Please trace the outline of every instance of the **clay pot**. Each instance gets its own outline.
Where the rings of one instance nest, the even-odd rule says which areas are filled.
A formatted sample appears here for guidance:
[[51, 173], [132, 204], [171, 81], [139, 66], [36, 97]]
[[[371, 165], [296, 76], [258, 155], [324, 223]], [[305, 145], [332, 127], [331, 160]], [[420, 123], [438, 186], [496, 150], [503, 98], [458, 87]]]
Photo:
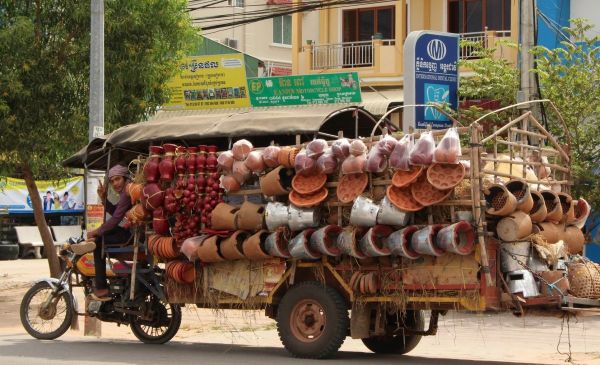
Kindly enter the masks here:
[[519, 180], [512, 180], [506, 184], [506, 188], [514, 195], [517, 200], [517, 209], [526, 213], [530, 213], [534, 205], [534, 201], [530, 191], [530, 187], [525, 181]]
[[342, 174], [355, 174], [365, 172], [366, 162], [366, 155], [362, 155], [356, 156], [352, 155], [347, 158], [342, 162], [341, 169]]
[[563, 216], [561, 220], [562, 223], [568, 224], [572, 223], [575, 219], [575, 210], [574, 212], [575, 205], [570, 195], [565, 193], [557, 193], [559, 198]]
[[196, 157], [196, 169], [198, 172], [203, 171], [206, 169], [207, 152], [207, 146], [205, 145], [199, 145], [198, 148], [198, 153]]
[[412, 195], [415, 200], [420, 204], [424, 206], [428, 206], [436, 204], [445, 200], [448, 198], [452, 191], [452, 189], [443, 190], [439, 190], [429, 183], [426, 173], [419, 177], [415, 183], [410, 186]]
[[293, 168], [295, 163], [296, 156], [300, 151], [299, 149], [290, 147], [282, 147], [279, 152], [278, 155], [278, 161], [279, 165], [280, 165], [287, 168]]
[[197, 251], [198, 257], [201, 262], [207, 263], [211, 263], [220, 262], [225, 260], [219, 253], [219, 245], [220, 237], [215, 235], [207, 238], [198, 246]]
[[336, 190], [336, 194], [339, 201], [343, 203], [349, 203], [353, 201], [363, 192], [366, 187], [368, 183], [368, 174], [364, 173], [360, 173], [358, 174], [351, 174], [345, 175], [340, 179]]
[[355, 200], [351, 210], [350, 218], [349, 223], [354, 226], [369, 227], [376, 225], [377, 218], [380, 207], [377, 205], [370, 199], [360, 196]]
[[282, 203], [276, 202], [268, 202], [265, 211], [265, 223], [269, 231], [274, 231], [279, 227], [287, 225], [288, 221], [288, 207]]
[[244, 163], [249, 169], [251, 171], [258, 174], [265, 170], [266, 166], [264, 162], [262, 157], [262, 153], [259, 151], [253, 151], [248, 154], [248, 156]]
[[235, 217], [236, 213], [238, 209], [228, 204], [224, 203], [219, 203], [214, 208], [211, 213], [211, 228], [215, 230], [236, 230]]
[[233, 165], [232, 174], [240, 184], [242, 184], [249, 179], [251, 175], [251, 171], [250, 170], [245, 164], [243, 161], [234, 161]]
[[327, 181], [327, 174], [315, 174], [310, 176], [300, 175], [295, 175], [292, 181], [292, 186], [295, 191], [301, 194], [312, 194], [322, 189]]
[[235, 192], [240, 190], [241, 186], [237, 179], [231, 175], [225, 175], [227, 176], [222, 176], [221, 181], [221, 185], [226, 192]]
[[270, 234], [267, 238], [265, 242], [265, 250], [270, 256], [277, 257], [287, 258], [291, 257], [290, 253], [287, 247], [288, 243], [291, 233], [286, 227], [280, 227]]
[[532, 231], [532, 222], [530, 216], [521, 210], [517, 210], [499, 221], [496, 227], [496, 232], [499, 238], [504, 241], [511, 242], [521, 240], [530, 235]]
[[178, 174], [184, 174], [186, 170], [186, 148], [182, 146], [178, 146], [175, 151], [175, 162], [174, 160], [176, 173]]
[[380, 224], [395, 226], [405, 226], [408, 222], [412, 214], [400, 210], [384, 195], [383, 199], [381, 199], [379, 211], [377, 217], [377, 223]]
[[583, 246], [585, 242], [585, 237], [582, 231], [577, 227], [573, 225], [568, 225], [562, 235], [562, 240], [566, 243], [569, 253], [573, 255], [576, 254], [580, 254], [583, 250]]
[[146, 182], [150, 183], [154, 183], [158, 182], [159, 178], [159, 172], [158, 168], [163, 151], [164, 153], [163, 147], [159, 146], [150, 146], [149, 151], [149, 157], [145, 165], [144, 164], [143, 172]]
[[270, 258], [265, 248], [265, 243], [268, 236], [269, 232], [265, 230], [261, 230], [256, 233], [245, 240], [242, 245], [242, 250], [244, 255], [248, 260], [255, 261], [264, 260]]
[[321, 258], [321, 253], [312, 249], [310, 245], [310, 239], [315, 230], [312, 229], [305, 229], [297, 235], [293, 237], [289, 244], [288, 248], [291, 256], [298, 259], [315, 260]]
[[559, 197], [556, 193], [549, 190], [540, 192], [544, 199], [545, 204], [547, 211], [546, 221], [557, 223], [561, 221], [563, 217], [562, 208]]
[[131, 204], [133, 205], [142, 199], [144, 185], [139, 183], [130, 183], [126, 185], [126, 193], [130, 196]]
[[264, 217], [265, 209], [263, 206], [246, 201], [245, 201], [237, 212], [235, 216], [235, 221], [237, 229], [249, 231], [254, 232], [259, 230], [263, 228], [264, 224]]
[[552, 244], [558, 242], [562, 238], [563, 226], [558, 226], [560, 225], [550, 222], [542, 222], [534, 225], [532, 230], [534, 234], [540, 234], [547, 242]]
[[545, 282], [552, 285], [551, 287], [543, 282], [540, 282], [540, 294], [543, 296], [555, 296], [559, 295], [561, 296], [569, 294], [570, 286], [569, 281], [565, 271], [545, 271], [538, 273]]
[[217, 159], [218, 166], [224, 171], [229, 172], [231, 172], [233, 168], [234, 159], [231, 151], [227, 151], [220, 153]]
[[574, 216], [575, 214], [574, 221], [571, 223], [581, 229], [583, 228], [588, 217], [591, 212], [591, 207], [587, 201], [583, 198], [579, 198], [575, 203], [574, 210]]
[[242, 247], [243, 243], [250, 235], [249, 233], [244, 231], [239, 230], [234, 232], [231, 236], [221, 241], [220, 246], [220, 252], [223, 258], [227, 260], [234, 260], [241, 259], [245, 258]]
[[389, 185], [387, 189], [387, 196], [391, 203], [395, 205], [399, 209], [406, 212], [414, 212], [419, 210], [423, 208], [423, 205], [416, 201], [412, 195], [410, 187], [399, 188], [393, 185]]
[[298, 231], [302, 230], [306, 228], [310, 228], [317, 227], [321, 219], [321, 214], [319, 208], [303, 208], [297, 207], [292, 204], [288, 208], [288, 225], [292, 231]]
[[171, 259], [176, 258], [179, 254], [178, 249], [176, 245], [175, 239], [173, 237], [157, 235], [150, 235], [148, 238], [148, 249], [150, 253], [163, 259]]
[[281, 149], [277, 146], [268, 146], [263, 150], [262, 154], [262, 158], [264, 162], [265, 165], [270, 168], [274, 168], [278, 166], [279, 166], [278, 156]]
[[517, 206], [517, 198], [502, 184], [493, 184], [484, 191], [486, 201], [488, 207], [486, 210], [487, 214], [498, 216], [506, 216], [514, 212]]
[[367, 150], [367, 146], [365, 144], [362, 140], [356, 139], [357, 140], [353, 140], [350, 144], [349, 150], [350, 154], [354, 155], [355, 156], [359, 156], [365, 154]]
[[143, 204], [140, 203], [135, 205], [127, 212], [125, 216], [129, 221], [130, 222], [135, 225], [143, 223], [144, 221], [149, 215], [148, 211], [144, 208]]
[[427, 180], [432, 186], [439, 190], [444, 190], [452, 188], [459, 184], [463, 179], [465, 175], [465, 167], [461, 164], [447, 164], [433, 163], [427, 170]]
[[341, 255], [341, 251], [337, 247], [337, 241], [339, 236], [342, 231], [342, 228], [336, 225], [328, 225], [313, 232], [310, 238], [310, 247], [313, 251], [317, 251], [324, 255], [331, 256], [337, 256]]
[[412, 183], [417, 180], [417, 179], [421, 174], [424, 170], [423, 166], [411, 166], [410, 171], [397, 170], [394, 174], [392, 178], [392, 184], [399, 188], [403, 187], [408, 186]]
[[367, 257], [362, 251], [359, 246], [359, 238], [363, 231], [354, 227], [347, 227], [339, 234], [337, 242], [337, 246], [341, 253], [347, 255], [360, 259], [363, 259]]
[[318, 205], [326, 199], [328, 195], [328, 190], [324, 187], [320, 190], [311, 194], [300, 194], [293, 190], [289, 193], [289, 201], [296, 206], [302, 208], [309, 208]]
[[350, 141], [346, 138], [342, 138], [333, 142], [331, 147], [332, 151], [332, 154], [340, 161], [344, 159], [349, 156], [350, 152]]
[[187, 173], [190, 174], [194, 174], [196, 170], [197, 147], [188, 147], [187, 149], [188, 155], [185, 161], [186, 161], [186, 165]]
[[440, 224], [434, 224], [421, 229], [414, 233], [411, 240], [411, 246], [414, 251], [420, 254], [424, 255], [441, 256], [445, 251], [437, 245], [436, 240], [437, 233], [445, 226]]
[[159, 209], [154, 210], [152, 224], [154, 232], [161, 235], [168, 235], [169, 231], [169, 224], [164, 211], [162, 207], [157, 208]]
[[160, 207], [163, 205], [164, 197], [164, 191], [160, 189], [160, 187], [155, 183], [151, 183], [145, 185], [143, 189], [142, 194], [141, 200], [145, 208], [151, 211]]
[[259, 181], [260, 185], [261, 191], [264, 195], [269, 196], [287, 195], [289, 192], [289, 188], [291, 185], [291, 176], [293, 176], [292, 170], [287, 169], [282, 166], [279, 166], [265, 175], [260, 177]]
[[175, 166], [173, 160], [177, 146], [173, 144], [164, 144], [163, 147], [165, 153], [163, 158], [160, 162], [158, 167], [160, 174], [160, 181], [165, 182], [169, 182], [174, 179]]
[[368, 230], [365, 235], [361, 238], [360, 243], [360, 247], [362, 252], [368, 257], [373, 257], [386, 256], [391, 254], [391, 250], [387, 246], [387, 239], [393, 231], [389, 226], [381, 225], [376, 225]]
[[247, 158], [249, 153], [253, 150], [253, 146], [252, 143], [247, 140], [243, 139], [242, 139], [235, 142], [232, 147], [232, 151], [234, 158], [238, 161], [243, 161]]
[[396, 255], [400, 256], [405, 257], [412, 260], [416, 259], [420, 257], [420, 255], [412, 249], [411, 244], [412, 235], [419, 230], [418, 226], [408, 226], [400, 230], [394, 232], [388, 237], [387, 242], [387, 246], [391, 251], [391, 255]]
[[537, 223], [542, 222], [546, 219], [547, 211], [544, 199], [540, 191], [534, 190], [529, 190], [532, 197], [533, 203], [532, 209], [529, 212], [532, 222]]

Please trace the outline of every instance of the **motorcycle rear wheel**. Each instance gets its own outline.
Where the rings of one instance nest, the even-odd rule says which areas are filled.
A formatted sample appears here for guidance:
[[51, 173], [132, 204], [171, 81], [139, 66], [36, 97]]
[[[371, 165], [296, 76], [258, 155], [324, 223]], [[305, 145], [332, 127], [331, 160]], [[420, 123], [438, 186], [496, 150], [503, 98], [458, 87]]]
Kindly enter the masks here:
[[148, 344], [164, 344], [173, 338], [178, 331], [181, 323], [182, 316], [180, 306], [175, 304], [169, 304], [150, 297], [147, 304], [151, 305], [155, 316], [152, 320], [145, 320], [138, 317], [131, 318], [130, 326], [134, 335], [142, 342]]
[[[74, 312], [72, 299], [68, 290], [59, 294], [53, 294], [53, 290], [48, 282], [38, 282], [26, 292], [21, 303], [20, 310], [20, 317], [22, 325], [31, 336], [38, 339], [51, 340], [58, 338], [68, 330], [72, 321]], [[45, 308], [42, 307], [49, 295], [52, 296], [50, 304]]]

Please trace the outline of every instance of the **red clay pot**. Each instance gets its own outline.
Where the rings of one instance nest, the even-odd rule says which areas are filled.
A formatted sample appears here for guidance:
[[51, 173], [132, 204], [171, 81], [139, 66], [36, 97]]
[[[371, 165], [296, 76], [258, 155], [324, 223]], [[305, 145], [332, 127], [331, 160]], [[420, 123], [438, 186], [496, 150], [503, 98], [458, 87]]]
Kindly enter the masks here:
[[144, 166], [143, 171], [146, 182], [150, 183], [154, 183], [158, 181], [159, 177], [159, 169], [158, 169], [161, 157], [163, 153], [163, 148], [160, 146], [150, 146], [150, 152], [148, 160]]

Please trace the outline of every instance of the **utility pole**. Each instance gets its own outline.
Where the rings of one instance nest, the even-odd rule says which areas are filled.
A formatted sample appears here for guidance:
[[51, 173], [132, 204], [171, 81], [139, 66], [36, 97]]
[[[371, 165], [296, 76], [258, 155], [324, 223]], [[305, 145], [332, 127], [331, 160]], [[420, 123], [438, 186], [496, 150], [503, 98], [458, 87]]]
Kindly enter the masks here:
[[520, 39], [521, 43], [520, 58], [520, 89], [517, 98], [517, 102], [522, 102], [532, 100], [537, 93], [535, 85], [535, 77], [531, 71], [534, 67], [534, 58], [530, 52], [535, 43], [534, 36], [534, 28], [533, 24], [534, 20], [534, 11], [533, 0], [520, 0]]
[[91, 0], [91, 31], [90, 54], [90, 90], [89, 113], [89, 129], [88, 134], [90, 142], [96, 137], [104, 136], [104, 0]]

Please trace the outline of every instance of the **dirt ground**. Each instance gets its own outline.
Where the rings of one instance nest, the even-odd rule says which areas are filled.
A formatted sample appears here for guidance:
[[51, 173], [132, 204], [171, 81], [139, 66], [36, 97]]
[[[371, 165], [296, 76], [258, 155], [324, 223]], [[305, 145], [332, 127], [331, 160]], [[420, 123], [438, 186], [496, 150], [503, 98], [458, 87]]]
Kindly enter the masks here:
[[[478, 314], [451, 312], [441, 318], [437, 335], [424, 338], [419, 345], [410, 355], [431, 358], [483, 361], [496, 361], [537, 364], [564, 364], [569, 350], [569, 336], [573, 364], [600, 364], [600, 317], [585, 317], [571, 318], [568, 323], [559, 318], [543, 317], [533, 317], [517, 318], [508, 313]], [[281, 346], [274, 321], [265, 317], [263, 312], [227, 310], [218, 311], [202, 309], [189, 305], [183, 309], [184, 316], [181, 327], [174, 341], [223, 344], [238, 344], [250, 346]], [[19, 306], [22, 296], [34, 280], [49, 275], [46, 260], [19, 260], [15, 261], [0, 261], [0, 336], [25, 335], [19, 319]], [[102, 326], [102, 339], [135, 339], [129, 328], [105, 322]], [[368, 352], [361, 341], [348, 338], [340, 351], [351, 351]], [[79, 318], [80, 331], [68, 331], [66, 335], [73, 338], [83, 337], [83, 318]], [[80, 311], [84, 301], [80, 300]]]

